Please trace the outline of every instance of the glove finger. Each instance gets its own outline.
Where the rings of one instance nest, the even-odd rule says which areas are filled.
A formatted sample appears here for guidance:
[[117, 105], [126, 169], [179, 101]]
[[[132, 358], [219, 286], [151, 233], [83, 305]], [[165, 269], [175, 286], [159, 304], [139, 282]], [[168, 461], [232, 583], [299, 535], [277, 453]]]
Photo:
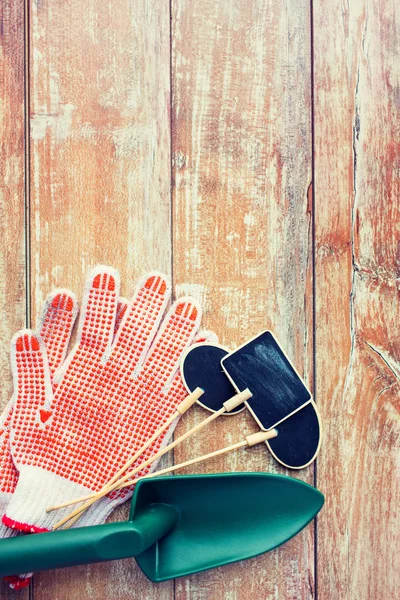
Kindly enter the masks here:
[[[51, 376], [64, 359], [78, 309], [75, 297], [70, 291], [58, 290], [48, 295], [44, 303], [38, 323], [38, 330], [46, 346]], [[10, 451], [10, 429], [15, 398], [13, 395], [0, 418], [0, 493], [13, 493], [17, 484], [18, 474], [12, 459]]]
[[89, 351], [91, 356], [103, 357], [104, 353], [109, 351], [113, 337], [116, 317], [119, 292], [119, 274], [115, 269], [105, 266], [99, 266], [91, 271], [85, 286], [81, 317], [79, 322], [78, 345], [83, 346]]
[[[173, 352], [171, 345], [167, 341], [168, 349], [165, 348], [165, 340], [168, 340], [168, 334], [172, 333], [166, 329], [166, 333], [160, 332], [160, 341], [154, 348], [155, 364], [146, 363], [145, 388], [152, 390], [146, 403], [139, 401], [135, 419], [139, 422], [143, 419], [152, 424], [153, 432], [161, 426], [171, 415], [188, 394], [182, 380], [179, 368], [180, 359], [186, 347], [199, 341], [213, 341], [218, 339], [214, 332], [204, 331], [192, 337], [185, 347], [182, 339], [180, 348], [176, 344], [176, 359], [171, 359], [169, 368], [159, 364], [158, 355], [165, 356], [167, 352]], [[147, 451], [147, 458], [156, 453], [168, 437], [172, 434], [173, 430], [160, 435], [155, 442]], [[192, 307], [192, 312], [187, 318], [193, 317], [197, 307]], [[136, 466], [146, 459], [143, 454]], [[151, 381], [149, 373], [154, 377], [155, 372], [156, 381]], [[142, 445], [146, 442], [147, 438], [142, 440]], [[200, 315], [196, 318], [198, 323], [200, 319]], [[142, 434], [147, 436], [148, 431]], [[167, 328], [169, 323], [165, 323]], [[138, 381], [140, 390], [140, 382]]]
[[16, 435], [21, 439], [27, 427], [31, 428], [34, 422], [45, 423], [51, 415], [50, 407], [51, 407], [52, 394], [50, 374], [45, 345], [42, 339], [36, 334], [29, 330], [23, 330], [15, 335], [11, 343], [11, 360], [14, 383], [14, 408], [12, 417], [10, 441], [14, 459], [18, 463], [18, 447], [13, 448], [13, 440]]
[[192, 342], [199, 327], [201, 316], [201, 310], [200, 305], [192, 298], [188, 297], [178, 299], [173, 305], [165, 318], [155, 339], [147, 355], [140, 378], [145, 379], [147, 384], [151, 381], [155, 383], [159, 382], [158, 388], [167, 386], [178, 369], [180, 359], [183, 352]]
[[[172, 381], [179, 368], [179, 362], [183, 352], [192, 342], [200, 323], [201, 313], [199, 305], [191, 298], [181, 298], [174, 303], [164, 320], [149, 352], [144, 365], [135, 380], [135, 395], [136, 401], [134, 409], [129, 415], [124, 415], [124, 419], [128, 421], [135, 427], [135, 423], [151, 423], [151, 435], [172, 413], [175, 409], [174, 398], [168, 394]], [[149, 434], [149, 427], [145, 426], [142, 432], [136, 431], [138, 441], [142, 446], [146, 439], [138, 439]]]
[[145, 276], [139, 283], [137, 290], [128, 306], [113, 345], [112, 354], [112, 359], [119, 367], [129, 365], [129, 370], [137, 369], [143, 361], [156, 333], [170, 297], [170, 287], [165, 276], [157, 273], [152, 273]]
[[78, 307], [76, 299], [73, 293], [68, 290], [64, 290], [58, 289], [49, 294], [44, 303], [37, 329], [40, 336], [46, 345], [47, 355], [51, 376], [53, 376], [55, 371], [59, 368], [64, 361], [67, 351], [72, 331], [78, 312]]
[[[170, 383], [164, 386], [163, 391], [164, 395], [178, 400], [174, 402], [174, 406], [178, 405], [188, 394], [187, 390], [182, 380], [180, 369], [178, 368]], [[189, 345], [200, 343], [218, 343], [218, 336], [212, 331], [200, 329], [202, 330], [198, 331]], [[180, 356], [181, 358], [183, 351]]]
[[[42, 339], [46, 346], [47, 358], [51, 375], [53, 375], [56, 370], [64, 360], [73, 327], [78, 311], [78, 306], [74, 294], [67, 290], [55, 290], [46, 297], [38, 322], [37, 332]], [[9, 425], [15, 398], [13, 396], [0, 417], [0, 439], [4, 431]]]

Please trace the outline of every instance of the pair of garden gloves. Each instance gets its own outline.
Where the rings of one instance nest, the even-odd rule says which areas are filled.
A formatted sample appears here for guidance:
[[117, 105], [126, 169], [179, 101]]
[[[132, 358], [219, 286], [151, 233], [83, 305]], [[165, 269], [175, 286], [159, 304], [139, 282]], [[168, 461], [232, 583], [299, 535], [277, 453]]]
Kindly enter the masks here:
[[[99, 491], [170, 417], [187, 394], [179, 375], [179, 363], [183, 352], [194, 341], [209, 341], [215, 338], [211, 332], [198, 333], [201, 314], [200, 305], [191, 297], [180, 298], [170, 306], [171, 288], [166, 276], [154, 272], [141, 279], [130, 302], [119, 298], [119, 273], [110, 267], [99, 266], [91, 272], [85, 286], [76, 343], [71, 351], [67, 353], [71, 335], [78, 309], [74, 295], [67, 290], [58, 290], [47, 297], [36, 332], [25, 329], [14, 336], [11, 345], [11, 359], [14, 383], [14, 394], [0, 421], [0, 507], [2, 518], [0, 537], [6, 537], [18, 531], [34, 533], [52, 530], [55, 523], [70, 512], [70, 507], [47, 514], [48, 507]], [[125, 488], [99, 500], [78, 521], [77, 526], [92, 525], [104, 522], [112, 510], [132, 495], [133, 488]], [[176, 424], [175, 420], [171, 427], [152, 444], [135, 463], [135, 468], [168, 443]], [[17, 576], [9, 580], [12, 587], [21, 588], [29, 579]], [[138, 474], [143, 475], [156, 467], [154, 463]]]

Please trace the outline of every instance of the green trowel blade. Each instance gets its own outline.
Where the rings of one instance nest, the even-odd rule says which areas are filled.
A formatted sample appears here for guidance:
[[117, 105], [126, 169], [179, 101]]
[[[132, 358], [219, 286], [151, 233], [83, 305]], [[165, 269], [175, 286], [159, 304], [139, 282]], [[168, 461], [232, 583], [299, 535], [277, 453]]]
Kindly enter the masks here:
[[152, 503], [164, 503], [172, 506], [179, 512], [178, 524], [160, 540], [136, 557], [139, 566], [150, 580], [157, 582], [179, 577], [255, 556], [273, 549], [292, 538], [314, 518], [323, 505], [324, 497], [319, 491], [304, 482], [285, 476], [262, 473], [228, 473], [215, 475], [196, 475], [157, 478], [140, 481], [137, 485], [131, 507], [131, 519], [135, 519], [139, 513]]

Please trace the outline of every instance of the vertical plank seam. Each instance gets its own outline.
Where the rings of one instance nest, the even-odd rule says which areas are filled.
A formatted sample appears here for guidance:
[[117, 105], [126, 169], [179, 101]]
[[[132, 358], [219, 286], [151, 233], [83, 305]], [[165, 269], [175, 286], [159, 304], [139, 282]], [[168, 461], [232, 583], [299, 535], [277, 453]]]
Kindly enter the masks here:
[[24, 243], [25, 265], [25, 294], [26, 316], [25, 315], [26, 328], [31, 326], [31, 243], [30, 232], [30, 17], [30, 0], [25, 0], [24, 5]]
[[[170, 225], [171, 229], [170, 233], [171, 255], [171, 262], [170, 266], [171, 276], [171, 282], [173, 297], [175, 297], [174, 262], [174, 204], [173, 181], [174, 183], [173, 172], [174, 165], [173, 156], [173, 60], [172, 53], [173, 49], [172, 36], [173, 32], [172, 21], [172, 0], [168, 0], [169, 12], [169, 94], [169, 119], [170, 151]], [[173, 579], [173, 584], [172, 588], [173, 594], [173, 600], [176, 600], [176, 579]], [[175, 449], [172, 452], [172, 463], [175, 464]], [[173, 433], [173, 440], [175, 436]]]
[[[30, 0], [25, 0], [24, 3], [24, 243], [25, 265], [25, 300], [26, 312], [25, 319], [26, 327], [31, 327], [31, 247], [30, 224], [30, 141]], [[32, 577], [29, 584], [28, 593], [29, 600], [34, 600], [34, 585]]]
[[172, 53], [172, 0], [168, 0], [169, 12], [169, 104], [170, 102], [169, 111], [169, 123], [170, 131], [169, 129], [170, 141], [170, 225], [171, 229], [170, 233], [171, 255], [171, 262], [170, 266], [171, 274], [171, 281], [173, 293], [173, 297], [175, 300], [174, 285], [175, 287], [174, 274], [174, 217], [173, 172], [174, 165], [173, 156], [173, 138], [172, 140], [173, 132], [173, 76]]
[[[316, 303], [316, 228], [315, 209], [316, 205], [315, 198], [315, 110], [314, 81], [314, 25], [313, 0], [310, 0], [310, 64], [311, 108], [311, 176], [312, 180], [311, 199], [311, 212], [312, 248], [312, 292], [313, 296], [312, 303], [313, 335], [313, 362], [312, 371], [314, 400], [317, 404], [317, 380], [316, 376], [317, 372], [316, 331], [317, 324], [316, 319], [317, 314]], [[314, 599], [318, 600], [318, 515], [314, 523]], [[314, 477], [313, 479], [314, 487], [317, 487], [318, 477], [317, 467], [318, 461], [318, 457], [314, 463]]]

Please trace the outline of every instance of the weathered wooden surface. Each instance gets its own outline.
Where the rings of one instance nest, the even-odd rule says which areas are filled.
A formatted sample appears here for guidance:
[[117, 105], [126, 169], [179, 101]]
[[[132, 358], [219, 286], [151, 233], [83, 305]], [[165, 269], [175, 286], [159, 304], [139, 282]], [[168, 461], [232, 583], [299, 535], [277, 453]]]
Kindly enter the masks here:
[[315, 136], [316, 298], [317, 399], [324, 415], [325, 441], [318, 464], [318, 485], [326, 494], [327, 504], [318, 521], [318, 592], [321, 599], [365, 600], [400, 597], [399, 555], [400, 549], [399, 420], [400, 364], [399, 305], [400, 128], [400, 25], [395, 4], [391, 2], [360, 2], [326, 3], [315, 6]]
[[[0, 204], [1, 239], [0, 246], [0, 367], [2, 375], [2, 383], [0, 397], [1, 410], [9, 401], [12, 393], [12, 382], [9, 358], [10, 340], [16, 330], [25, 326], [27, 315], [25, 265], [26, 259], [24, 233], [24, 204], [25, 160], [24, 147], [25, 121], [24, 117], [25, 99], [24, 55], [25, 51], [24, 4], [23, 0], [4, 0], [0, 5], [0, 167], [1, 171]], [[0, 597], [5, 600], [16, 596], [3, 581], [0, 586]], [[26, 590], [19, 593], [22, 600], [28, 600], [29, 592]]]
[[[169, 3], [163, 0], [156, 3], [134, 0], [94, 3], [73, 0], [66, 2], [31, 2], [31, 183], [32, 305], [35, 313], [50, 287], [66, 286], [80, 293], [87, 270], [96, 263], [111, 264], [120, 270], [123, 294], [131, 296], [136, 277], [149, 268], [170, 272], [171, 258], [170, 195], [169, 44]], [[132, 560], [36, 575], [34, 585], [34, 598], [42, 600], [67, 600], [77, 598], [166, 600], [173, 597], [173, 582], [157, 586], [150, 584]], [[127, 518], [126, 506], [114, 518]]]
[[[87, 268], [99, 262], [112, 264], [121, 270], [123, 294], [130, 295], [135, 277], [146, 269], [157, 268], [172, 274], [177, 294], [190, 293], [205, 301], [204, 325], [217, 331], [222, 343], [233, 347], [264, 328], [272, 328], [316, 395], [325, 431], [319, 465], [293, 475], [314, 483], [326, 494], [326, 505], [317, 522], [276, 552], [238, 564], [161, 585], [150, 584], [131, 560], [36, 575], [29, 600], [105, 599], [188, 600], [312, 600], [363, 600], [399, 597], [399, 417], [400, 337], [398, 333], [399, 277], [400, 32], [394, 2], [370, 0], [313, 4], [313, 17], [308, 2], [190, 0], [116, 0], [112, 3], [26, 0], [29, 18], [29, 49], [24, 47], [24, 2], [7, 0], [0, 6], [1, 146], [2, 185], [0, 203], [3, 233], [0, 252], [2, 319], [3, 404], [11, 392], [7, 352], [12, 332], [25, 324], [26, 295], [31, 299], [33, 320], [46, 293], [53, 286], [69, 286], [79, 294]], [[222, 418], [174, 453], [176, 462], [220, 447], [257, 428], [248, 415]], [[196, 471], [265, 470], [285, 472], [259, 447], [199, 467]], [[24, 173], [30, 209], [31, 264], [24, 246]], [[207, 414], [198, 407], [179, 425], [181, 432]], [[24, 107], [29, 117], [29, 144], [24, 144]], [[0, 598], [16, 596], [2, 585]], [[312, 130], [314, 134], [314, 174], [312, 170]], [[126, 507], [114, 518], [127, 516]]]
[[[177, 0], [173, 3], [172, 24], [172, 105], [174, 277], [178, 293], [190, 293], [201, 298], [206, 308], [205, 325], [216, 330], [222, 343], [233, 348], [266, 327], [275, 331], [300, 370], [309, 377], [312, 358], [311, 232], [307, 193], [311, 178], [310, 68], [309, 4], [303, 1], [289, 11], [278, 2], [227, 2]], [[312, 598], [314, 585], [313, 531], [312, 526], [280, 550], [252, 561], [178, 580], [175, 587], [178, 600], [228, 598]], [[257, 426], [248, 415], [241, 415], [222, 418], [175, 452], [175, 461], [179, 462], [240, 440]], [[285, 471], [275, 464], [265, 448], [242, 451], [199, 467], [196, 471], [265, 470]], [[180, 432], [204, 417], [204, 411], [199, 409], [187, 414], [179, 427]], [[313, 467], [298, 476], [312, 482]]]

